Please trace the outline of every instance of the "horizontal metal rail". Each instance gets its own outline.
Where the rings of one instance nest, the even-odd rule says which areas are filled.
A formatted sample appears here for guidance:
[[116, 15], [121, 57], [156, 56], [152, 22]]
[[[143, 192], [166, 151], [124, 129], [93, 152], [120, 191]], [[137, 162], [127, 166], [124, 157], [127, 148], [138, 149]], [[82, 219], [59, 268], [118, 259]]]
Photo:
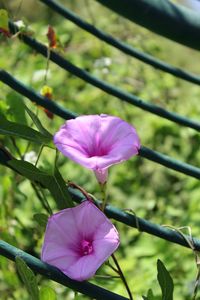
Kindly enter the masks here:
[[0, 255], [8, 258], [9, 259], [14, 261], [17, 256], [20, 256], [33, 271], [42, 275], [52, 280], [81, 293], [93, 298], [100, 300], [108, 299], [109, 300], [128, 300], [128, 299], [91, 283], [87, 282], [81, 282], [75, 281], [69, 278], [56, 268], [48, 264], [43, 262], [39, 259], [9, 244], [2, 240], [0, 240]]
[[180, 161], [175, 159], [156, 151], [150, 149], [146, 147], [142, 146], [140, 150], [139, 151], [139, 156], [140, 156], [147, 159], [162, 165], [168, 168], [190, 176], [195, 178], [200, 179], [200, 168], [194, 166]]
[[[190, 247], [187, 241], [188, 239], [192, 243], [197, 251], [200, 251], [200, 239], [192, 238], [184, 234], [185, 238], [178, 232], [159, 225], [153, 223], [144, 219], [140, 218], [133, 214], [128, 213], [110, 205], [107, 205], [105, 209], [105, 214], [110, 218], [134, 228], [136, 228], [140, 231], [153, 235], [165, 240], [190, 248]], [[85, 198], [80, 191], [70, 187], [68, 190], [73, 200], [79, 203]], [[10, 168], [9, 164], [6, 163], [11, 159], [9, 155], [8, 157], [0, 148], [0, 164], [1, 164]], [[100, 205], [101, 201], [98, 200], [95, 202]], [[16, 172], [18, 172], [13, 168], [11, 169]]]
[[55, 12], [56, 12], [72, 22], [84, 30], [88, 32], [101, 40], [114, 47], [126, 54], [139, 60], [157, 69], [161, 70], [165, 72], [173, 75], [184, 80], [195, 84], [200, 85], [200, 76], [198, 76], [171, 65], [163, 61], [157, 59], [150, 55], [146, 54], [127, 44], [117, 39], [94, 26], [87, 22], [71, 11], [56, 1], [52, 0], [38, 0], [45, 4], [49, 7]]
[[70, 112], [70, 111], [60, 105], [58, 105], [56, 101], [50, 100], [37, 93], [30, 87], [28, 87], [4, 70], [0, 69], [0, 81], [2, 82], [20, 94], [26, 97], [34, 103], [45, 108], [54, 114], [62, 118], [67, 120], [78, 116], [78, 114]]
[[[50, 59], [60, 67], [76, 76], [109, 94], [121, 100], [129, 103], [153, 114], [164, 118], [179, 124], [185, 126], [192, 128], [200, 132], [200, 123], [198, 122], [168, 111], [158, 106], [144, 101], [132, 94], [126, 92], [93, 76], [88, 72], [76, 66], [65, 59], [54, 51], [50, 51]], [[47, 47], [40, 43], [34, 39], [25, 35], [21, 35], [21, 39], [28, 45], [34, 49], [45, 57], [47, 57], [47, 53], [48, 51]], [[13, 23], [10, 23], [10, 27], [13, 33], [16, 33], [18, 29]]]
[[[190, 246], [188, 242], [187, 243], [188, 239], [198, 252], [200, 249], [200, 239], [195, 238], [185, 235], [181, 235], [178, 231], [170, 229], [166, 227], [156, 224], [153, 223], [142, 218], [140, 218], [133, 214], [128, 213], [117, 208], [111, 205], [107, 205], [105, 209], [105, 213], [108, 217], [113, 219], [130, 227], [137, 228], [140, 232], [144, 232], [153, 235], [170, 242], [178, 244], [185, 247], [190, 248]], [[81, 192], [75, 189], [71, 188], [68, 188], [69, 192], [73, 200], [77, 202], [81, 202], [84, 198], [84, 195], [81, 194]], [[97, 200], [97, 204], [101, 204], [101, 201]]]
[[193, 11], [180, 5], [175, 5], [172, 1], [166, 0], [99, 0], [95, 0], [98, 2], [114, 11], [120, 15], [160, 35], [168, 38], [176, 42], [192, 48], [200, 51], [200, 24], [199, 11]]
[[[56, 115], [57, 115], [65, 119], [69, 119], [74, 118], [78, 115], [68, 110], [63, 108], [60, 105], [56, 104], [56, 101], [50, 100], [47, 99], [37, 93], [17, 80], [11, 75], [3, 70], [0, 70], [0, 80], [12, 88], [19, 93], [23, 95], [29, 99], [33, 102], [37, 103], [37, 104], [46, 108]], [[189, 164], [184, 163], [178, 160], [176, 160], [168, 156], [155, 151], [143, 146], [142, 146], [139, 152], [140, 156], [157, 163], [167, 167], [168, 168], [185, 174], [195, 178], [200, 179], [200, 168], [198, 168]]]

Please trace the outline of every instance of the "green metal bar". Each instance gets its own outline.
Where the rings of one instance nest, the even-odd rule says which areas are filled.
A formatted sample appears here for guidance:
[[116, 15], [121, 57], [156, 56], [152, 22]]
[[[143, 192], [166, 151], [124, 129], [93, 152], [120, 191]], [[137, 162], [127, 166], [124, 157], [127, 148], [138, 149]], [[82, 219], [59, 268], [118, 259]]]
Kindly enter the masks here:
[[[58, 105], [52, 100], [50, 101], [46, 99], [32, 90], [27, 87], [12, 76], [6, 72], [0, 69], [0, 81], [5, 83], [12, 88], [32, 101], [38, 104], [47, 108], [52, 112], [60, 116], [65, 119], [75, 118], [78, 115], [65, 109]], [[140, 150], [139, 153], [140, 156], [157, 163], [166, 166], [166, 167], [185, 174], [195, 178], [200, 179], [200, 168], [198, 168], [189, 164], [184, 163], [174, 159], [168, 156], [152, 150], [143, 146]], [[55, 103], [54, 106], [51, 105]], [[56, 108], [56, 111], [53, 109]]]
[[142, 157], [162, 165], [166, 167], [185, 174], [196, 178], [199, 179], [200, 179], [200, 168], [198, 168], [189, 164], [181, 162], [168, 156], [158, 152], [150, 149], [143, 146], [139, 151], [139, 155]]
[[[74, 65], [55, 52], [51, 51], [50, 54], [50, 59], [59, 66], [65, 70], [66, 70], [85, 81], [102, 90], [109, 94], [144, 110], [156, 115], [177, 123], [184, 126], [190, 127], [200, 132], [200, 125], [197, 121], [191, 120], [187, 118], [166, 110], [161, 107], [151, 104], [142, 100], [136, 96], [132, 94], [128, 93], [93, 76], [86, 71]], [[24, 35], [21, 35], [21, 39], [28, 45], [34, 49], [45, 57], [47, 57], [47, 51], [48, 51], [47, 47], [37, 41], [36, 40]], [[13, 33], [17, 32], [17, 27], [12, 23], [10, 23], [10, 27]]]
[[7, 85], [14, 90], [19, 93], [31, 100], [34, 103], [47, 109], [54, 114], [62, 118], [67, 120], [79, 116], [76, 114], [71, 112], [65, 108], [57, 104], [55, 100], [50, 100], [37, 93], [31, 88], [26, 86], [21, 82], [17, 80], [17, 79], [7, 72], [1, 69], [0, 70], [0, 81]]
[[[189, 248], [189, 244], [187, 243], [186, 239], [190, 240], [193, 244], [196, 250], [200, 251], [200, 240], [193, 237], [191, 241], [191, 237], [185, 235], [186, 240], [184, 237], [174, 230], [168, 229], [167, 228], [150, 222], [146, 220], [120, 210], [108, 204], [105, 209], [105, 214], [109, 217], [128, 226], [139, 229], [141, 232], [145, 232], [163, 239]], [[80, 191], [72, 188], [68, 188], [69, 192], [73, 200], [79, 203], [85, 198]], [[5, 157], [1, 150], [0, 152], [0, 163], [9, 168], [11, 167], [7, 163], [10, 159], [9, 155]], [[97, 200], [96, 203], [101, 205], [101, 201]]]
[[101, 40], [114, 47], [126, 54], [154, 67], [182, 79], [195, 84], [200, 85], [200, 77], [173, 66], [155, 58], [152, 56], [144, 53], [119, 40], [104, 32], [82, 19], [77, 15], [56, 1], [52, 0], [38, 0], [45, 4], [53, 10], [64, 17], [72, 22], [84, 30], [85, 30]]
[[[194, 238], [189, 237], [189, 236], [185, 235], [184, 234], [185, 238], [184, 240], [183, 236], [176, 231], [167, 228], [138, 217], [135, 215], [128, 213], [110, 205], [107, 205], [105, 209], [105, 213], [108, 217], [113, 219], [130, 227], [136, 228], [142, 232], [146, 232], [147, 233], [168, 241], [174, 243], [181, 245], [185, 247], [190, 248], [189, 244], [187, 243], [186, 239], [191, 241], [193, 244], [196, 250], [199, 251], [200, 249], [200, 239]], [[84, 195], [81, 194], [81, 192], [75, 189], [71, 188], [68, 188], [69, 192], [73, 200], [79, 203], [84, 199], [85, 199]], [[96, 203], [100, 205], [101, 201], [97, 200]]]
[[111, 300], [128, 300], [128, 299], [95, 285], [88, 282], [78, 282], [73, 280], [66, 276], [60, 271], [56, 268], [48, 264], [43, 262], [39, 259], [13, 246], [9, 244], [2, 240], [0, 240], [0, 255], [1, 255], [9, 259], [14, 261], [16, 256], [20, 256], [34, 272], [38, 273], [50, 279], [70, 288], [88, 296], [100, 300], [106, 299]]
[[117, 13], [126, 18], [160, 35], [168, 38], [176, 42], [192, 48], [200, 51], [200, 23], [199, 12], [195, 12], [180, 5], [177, 5], [167, 0], [122, 0], [95, 0], [98, 2]]

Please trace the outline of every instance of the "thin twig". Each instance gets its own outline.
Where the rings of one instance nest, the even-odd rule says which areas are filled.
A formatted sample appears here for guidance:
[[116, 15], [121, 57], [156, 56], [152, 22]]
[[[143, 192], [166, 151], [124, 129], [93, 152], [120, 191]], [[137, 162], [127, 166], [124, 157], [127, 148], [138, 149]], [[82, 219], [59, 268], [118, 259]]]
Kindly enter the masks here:
[[105, 275], [95, 275], [95, 278], [102, 279], [120, 279], [120, 276]]
[[39, 194], [41, 193], [41, 189], [39, 192], [37, 184], [34, 182], [31, 183], [31, 184], [36, 195], [40, 201], [43, 207], [46, 211], [47, 213], [51, 215], [52, 213], [52, 211], [46, 199], [47, 198], [43, 198], [43, 195]]
[[14, 147], [20, 158], [23, 159], [23, 158], [18, 146], [17, 145], [15, 139], [12, 137], [11, 136], [11, 140]]
[[91, 196], [85, 191], [87, 190], [85, 190], [80, 186], [73, 182], [69, 181], [67, 183], [69, 187], [75, 188], [81, 191], [81, 193], [85, 196], [87, 200], [93, 202], [93, 200]]
[[129, 296], [129, 299], [132, 300], [133, 300], [133, 298], [129, 287], [125, 277], [117, 260], [114, 254], [111, 255], [114, 262], [118, 270], [118, 274], [119, 274], [122, 280], [122, 282], [123, 282]]
[[46, 146], [42, 144], [39, 151], [37, 159], [35, 163], [35, 166], [37, 166], [38, 162], [44, 147]]
[[[178, 228], [174, 228], [173, 226], [167, 225], [163, 225], [164, 227], [168, 227], [178, 232], [185, 240], [186, 241], [193, 252], [195, 259], [197, 269], [197, 273], [195, 281], [194, 289], [193, 291], [192, 300], [196, 300], [197, 293], [198, 291], [198, 287], [200, 279], [200, 258], [198, 253], [195, 247], [192, 235], [191, 228], [188, 226], [186, 226]], [[189, 233], [189, 238], [185, 236], [186, 235], [182, 233], [181, 229], [187, 229]]]
[[136, 226], [139, 232], [140, 231], [141, 232], [140, 226], [139, 225], [139, 221], [137, 216], [135, 212], [134, 211], [134, 210], [127, 208], [128, 209], [123, 209], [123, 211], [131, 213], [135, 216]]
[[51, 216], [53, 213], [53, 212], [50, 206], [45, 194], [43, 189], [40, 187], [39, 188], [39, 189], [43, 197], [44, 203], [45, 201], [46, 207], [48, 208], [48, 212], [50, 213]]
[[114, 267], [112, 265], [108, 260], [106, 263], [107, 267], [108, 265], [114, 272], [118, 273], [118, 270]]
[[196, 278], [195, 283], [193, 294], [192, 300], [195, 300], [197, 295], [199, 282], [200, 280], [200, 266], [198, 266], [198, 270]]

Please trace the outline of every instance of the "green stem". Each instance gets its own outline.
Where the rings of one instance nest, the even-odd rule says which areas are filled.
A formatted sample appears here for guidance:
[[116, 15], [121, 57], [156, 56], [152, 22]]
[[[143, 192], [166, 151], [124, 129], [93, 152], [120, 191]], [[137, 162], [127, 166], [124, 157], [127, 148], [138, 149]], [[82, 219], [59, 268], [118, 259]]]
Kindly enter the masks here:
[[[200, 260], [197, 250], [196, 252], [195, 246], [193, 240], [191, 229], [189, 226], [181, 227], [177, 229], [172, 226], [168, 225], [162, 225], [165, 227], [171, 228], [173, 230], [177, 231], [185, 240], [188, 244], [191, 249], [192, 250], [195, 257], [196, 264], [197, 268], [197, 273], [195, 282], [194, 289], [192, 297], [192, 300], [195, 300], [197, 295], [199, 283], [200, 281]], [[187, 229], [189, 232], [189, 237], [185, 236], [182, 232], [181, 229]]]
[[118, 273], [126, 289], [129, 296], [129, 299], [132, 300], [133, 300], [133, 298], [129, 287], [125, 277], [117, 260], [114, 254], [111, 255], [114, 262], [118, 271]]
[[200, 278], [200, 267], [198, 264], [198, 270], [195, 283], [193, 294], [192, 300], [195, 300], [197, 295], [198, 289]]
[[20, 151], [18, 147], [14, 138], [12, 137], [11, 136], [11, 140], [14, 147], [17, 153], [22, 160], [22, 156]]
[[114, 266], [113, 268], [112, 263], [111, 265], [109, 261], [107, 261], [106, 264], [108, 266], [115, 272], [118, 273], [118, 271]]
[[41, 189], [39, 192], [37, 184], [33, 182], [31, 184], [35, 193], [40, 201], [43, 207], [47, 212], [48, 214], [52, 215], [53, 213], [46, 199], [47, 198], [43, 198], [43, 193], [41, 196]]
[[100, 279], [118, 279], [121, 277], [119, 276], [105, 275], [95, 275], [95, 278]]
[[37, 166], [39, 159], [41, 155], [43, 149], [45, 145], [41, 145], [38, 155], [37, 159], [35, 163], [35, 168]]
[[27, 153], [29, 148], [31, 144], [31, 142], [29, 141], [26, 146], [23, 156], [23, 159], [26, 153]]
[[[114, 254], [111, 255], [116, 267], [116, 269], [112, 267], [112, 268], [120, 277], [127, 291], [130, 300], [133, 300], [133, 298], [129, 287], [125, 277], [117, 260]], [[107, 183], [105, 182], [104, 184], [100, 184], [101, 191], [102, 195], [102, 204], [101, 208], [102, 212], [104, 212], [107, 200]], [[109, 266], [111, 266], [110, 263]]]
[[102, 195], [102, 203], [101, 210], [104, 212], [107, 200], [107, 183], [103, 183], [105, 184], [100, 184], [100, 187]]
[[87, 190], [85, 190], [81, 187], [75, 183], [73, 182], [68, 181], [68, 183], [67, 183], [69, 187], [75, 188], [79, 190], [80, 192], [81, 190], [81, 192], [85, 197], [88, 201], [92, 201], [93, 203], [93, 198], [85, 191]]
[[42, 195], [43, 199], [43, 200], [45, 203], [49, 213], [51, 216], [53, 213], [53, 212], [49, 204], [45, 194], [42, 188], [40, 186], [39, 189]]

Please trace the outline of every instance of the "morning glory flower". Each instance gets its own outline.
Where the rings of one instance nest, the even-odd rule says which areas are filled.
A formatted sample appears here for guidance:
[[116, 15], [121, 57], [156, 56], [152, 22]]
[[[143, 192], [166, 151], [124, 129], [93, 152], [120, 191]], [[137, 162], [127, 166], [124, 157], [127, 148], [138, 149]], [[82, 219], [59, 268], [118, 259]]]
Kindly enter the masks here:
[[118, 117], [102, 114], [100, 115], [87, 115], [78, 117], [75, 119], [70, 120], [65, 123], [54, 136], [54, 142], [59, 151], [69, 158], [85, 167], [94, 171], [99, 183], [104, 184], [107, 180], [108, 172], [108, 168], [113, 165], [129, 159], [132, 156], [137, 154], [140, 147], [140, 141], [135, 128]]
[[115, 227], [107, 218], [92, 202], [87, 200], [75, 207], [62, 210], [54, 214], [49, 218], [46, 230], [45, 235], [41, 258], [43, 261], [55, 266], [59, 269], [66, 275], [72, 279], [79, 281], [83, 281], [88, 279], [94, 275], [97, 270], [119, 246], [119, 235]]

